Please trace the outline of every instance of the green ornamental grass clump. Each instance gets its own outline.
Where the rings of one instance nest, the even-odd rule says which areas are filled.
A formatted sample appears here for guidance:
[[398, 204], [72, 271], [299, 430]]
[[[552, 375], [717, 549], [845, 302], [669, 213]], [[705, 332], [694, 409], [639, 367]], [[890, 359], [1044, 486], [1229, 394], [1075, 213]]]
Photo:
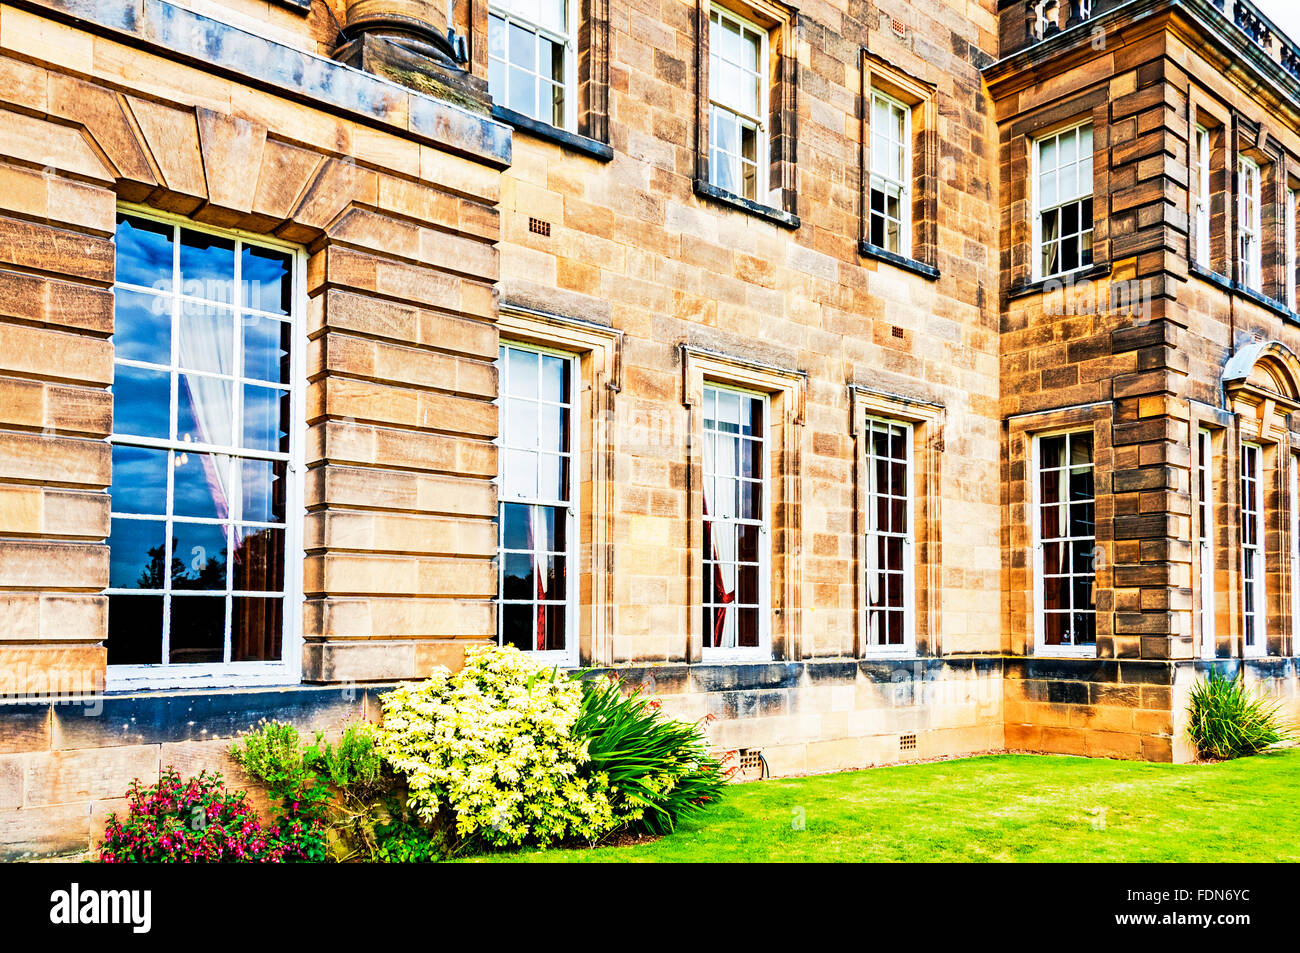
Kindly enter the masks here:
[[604, 777], [610, 787], [615, 815], [630, 829], [658, 835], [671, 833], [680, 821], [719, 799], [730, 775], [718, 760], [709, 756], [707, 740], [698, 726], [664, 716], [657, 700], [643, 698], [639, 688], [624, 697], [622, 681], [612, 677], [584, 681], [581, 711], [574, 733], [587, 739], [588, 770]]
[[1279, 713], [1280, 705], [1252, 693], [1237, 679], [1229, 679], [1215, 669], [1206, 680], [1197, 684], [1191, 692], [1189, 734], [1202, 758], [1228, 759], [1255, 754], [1291, 737], [1291, 729], [1283, 723]]

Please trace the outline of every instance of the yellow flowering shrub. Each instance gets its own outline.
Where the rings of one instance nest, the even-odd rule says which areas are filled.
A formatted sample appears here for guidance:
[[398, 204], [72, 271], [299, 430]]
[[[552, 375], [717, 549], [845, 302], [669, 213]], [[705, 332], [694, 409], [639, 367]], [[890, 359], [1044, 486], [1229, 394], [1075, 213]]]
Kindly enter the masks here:
[[454, 674], [441, 667], [424, 683], [403, 685], [381, 697], [384, 721], [378, 731], [379, 753], [406, 779], [412, 810], [429, 823], [444, 809], [454, 814], [459, 835], [502, 847], [530, 843], [545, 844], [573, 836], [594, 840], [618, 826], [610, 800], [608, 778], [600, 772], [584, 776], [580, 768], [587, 760], [587, 741], [572, 736], [581, 709], [582, 689], [578, 682], [538, 664], [516, 649], [484, 646], [468, 649], [464, 667]]

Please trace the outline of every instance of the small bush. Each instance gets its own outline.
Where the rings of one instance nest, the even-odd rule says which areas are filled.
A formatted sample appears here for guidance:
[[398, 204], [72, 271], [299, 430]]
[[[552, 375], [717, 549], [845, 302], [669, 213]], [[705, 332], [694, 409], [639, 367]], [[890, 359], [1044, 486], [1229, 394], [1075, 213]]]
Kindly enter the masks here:
[[157, 783], [147, 785], [136, 779], [130, 784], [126, 817], [119, 819], [116, 813], [109, 815], [98, 855], [99, 862], [110, 863], [168, 862], [275, 862], [297, 859], [294, 845], [282, 843], [276, 831], [265, 831], [243, 792], [227, 792], [220, 774], [203, 773], [184, 781], [170, 765], [162, 772]]
[[[401, 826], [405, 818], [393, 773], [386, 770], [376, 747], [374, 727], [363, 722], [346, 725], [336, 745], [326, 741], [319, 731], [312, 743], [306, 743], [292, 724], [264, 720], [231, 748], [231, 756], [252, 776], [266, 785], [269, 796], [281, 804], [276, 827], [311, 860], [387, 860], [381, 847], [389, 829], [400, 829], [408, 840], [419, 841], [416, 825]], [[427, 834], [424, 839], [433, 845], [438, 842]]]
[[1195, 685], [1191, 693], [1189, 734], [1202, 758], [1227, 759], [1255, 754], [1290, 737], [1290, 729], [1284, 725], [1279, 715], [1279, 705], [1250, 693], [1239, 680], [1226, 678], [1215, 669], [1208, 679]]
[[720, 798], [728, 778], [719, 761], [709, 756], [707, 740], [700, 726], [669, 718], [661, 712], [658, 701], [642, 698], [639, 687], [625, 698], [621, 680], [610, 677], [583, 681], [582, 709], [574, 729], [575, 736], [586, 740], [588, 760], [583, 770], [603, 778], [609, 787], [616, 819], [631, 829], [653, 834], [670, 834], [682, 819]]
[[287, 723], [263, 720], [256, 729], [241, 735], [241, 739], [229, 750], [234, 761], [266, 786], [269, 798], [280, 805], [275, 818], [275, 827], [304, 860], [321, 861], [327, 858], [326, 811], [332, 795], [328, 786], [308, 763], [307, 754], [296, 727]]
[[582, 690], [578, 682], [541, 667], [517, 649], [479, 646], [467, 650], [464, 667], [454, 674], [439, 668], [421, 685], [403, 685], [381, 697], [384, 720], [378, 732], [380, 754], [406, 780], [410, 806], [426, 824], [438, 825], [440, 813], [451, 812], [459, 838], [501, 848], [529, 843], [544, 845], [569, 838], [597, 839], [616, 826], [605, 780], [599, 773], [585, 774], [578, 769], [587, 759], [586, 741], [572, 731], [580, 713]]

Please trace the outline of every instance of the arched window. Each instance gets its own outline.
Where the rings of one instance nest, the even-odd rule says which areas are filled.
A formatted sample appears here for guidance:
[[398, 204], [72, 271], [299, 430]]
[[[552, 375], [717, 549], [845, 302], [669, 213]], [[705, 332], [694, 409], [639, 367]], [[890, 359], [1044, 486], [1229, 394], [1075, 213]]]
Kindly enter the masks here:
[[1289, 600], [1284, 600], [1279, 581], [1289, 577], [1290, 591], [1300, 585], [1291, 553], [1296, 545], [1294, 516], [1284, 522], [1297, 461], [1292, 451], [1288, 416], [1300, 408], [1300, 359], [1279, 341], [1263, 341], [1239, 348], [1224, 369], [1223, 382], [1230, 410], [1235, 414], [1239, 478], [1237, 506], [1238, 522], [1236, 545], [1238, 549], [1240, 635], [1232, 654], [1249, 657], [1281, 653], [1283, 635], [1293, 628]]

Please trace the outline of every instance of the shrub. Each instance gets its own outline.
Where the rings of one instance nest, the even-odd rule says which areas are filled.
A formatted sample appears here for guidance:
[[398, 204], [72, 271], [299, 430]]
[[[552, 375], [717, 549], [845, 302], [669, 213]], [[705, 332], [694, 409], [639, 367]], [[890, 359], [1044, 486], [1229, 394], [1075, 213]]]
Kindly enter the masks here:
[[612, 677], [583, 681], [582, 707], [573, 735], [586, 741], [588, 760], [583, 769], [604, 778], [610, 788], [615, 818], [630, 828], [654, 834], [670, 834], [681, 820], [718, 799], [729, 777], [719, 761], [709, 756], [707, 740], [700, 726], [666, 717], [656, 700], [643, 699], [639, 687], [625, 698], [622, 681]]
[[327, 742], [319, 731], [312, 743], [305, 743], [296, 727], [287, 723], [264, 720], [231, 748], [231, 756], [251, 775], [265, 784], [270, 797], [281, 805], [276, 824], [285, 839], [293, 841], [309, 860], [379, 860], [379, 826], [393, 821], [385, 805], [401, 800], [392, 796], [394, 777], [386, 770], [375, 746], [374, 727], [362, 721], [345, 726], [337, 745]]
[[572, 732], [581, 708], [582, 689], [576, 681], [544, 669], [517, 649], [480, 646], [467, 650], [464, 668], [454, 674], [439, 668], [421, 685], [403, 685], [381, 697], [384, 719], [378, 733], [380, 754], [406, 779], [410, 806], [425, 823], [435, 824], [443, 811], [453, 815], [458, 836], [495, 846], [551, 843], [572, 837], [594, 840], [616, 826], [605, 779], [600, 772], [584, 773], [579, 769], [587, 759], [586, 741]]
[[1240, 680], [1227, 678], [1215, 669], [1208, 679], [1195, 685], [1191, 693], [1189, 734], [1202, 757], [1226, 759], [1255, 754], [1274, 744], [1289, 738], [1291, 733], [1279, 716], [1279, 705], [1249, 692]]
[[446, 830], [432, 827], [420, 821], [404, 808], [401, 798], [393, 797], [384, 802], [385, 815], [374, 825], [374, 844], [373, 861], [392, 863], [412, 863], [437, 862], [452, 853], [454, 847]]
[[119, 819], [116, 813], [109, 816], [97, 859], [106, 863], [155, 862], [278, 862], [293, 858], [293, 847], [281, 842], [276, 831], [264, 831], [244, 792], [229, 793], [223, 786], [221, 774], [203, 773], [184, 781], [170, 765], [162, 772], [156, 784], [145, 785], [137, 779], [130, 784], [126, 817]]
[[321, 861], [327, 857], [326, 812], [332, 793], [310, 765], [297, 728], [288, 723], [262, 720], [254, 730], [241, 735], [241, 739], [229, 750], [232, 757], [246, 772], [266, 785], [269, 798], [280, 805], [275, 818], [275, 829], [290, 843], [295, 854], [306, 860]]

